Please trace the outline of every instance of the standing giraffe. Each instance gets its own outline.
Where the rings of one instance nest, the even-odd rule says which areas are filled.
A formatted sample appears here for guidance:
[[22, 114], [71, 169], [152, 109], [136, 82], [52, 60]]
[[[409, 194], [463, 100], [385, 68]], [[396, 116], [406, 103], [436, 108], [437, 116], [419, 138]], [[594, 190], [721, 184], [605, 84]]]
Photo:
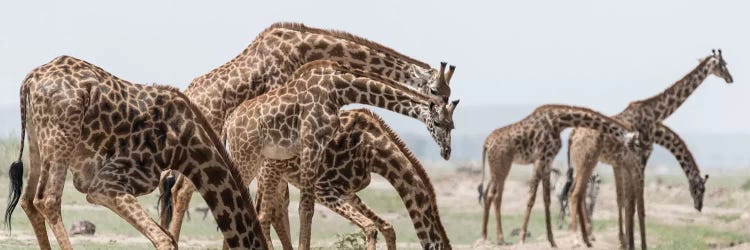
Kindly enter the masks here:
[[[337, 131], [339, 124], [338, 114], [341, 107], [348, 104], [357, 103], [371, 105], [387, 109], [417, 119], [425, 124], [428, 130], [436, 140], [447, 136], [453, 127], [445, 100], [425, 95], [384, 78], [379, 78], [375, 75], [349, 68], [330, 61], [317, 61], [307, 64], [295, 72], [295, 76], [286, 85], [243, 103], [229, 116], [225, 130], [230, 152], [243, 171], [243, 178], [251, 180], [257, 174], [266, 159], [283, 160], [299, 157], [300, 165], [300, 226], [299, 249], [309, 249], [315, 192], [314, 184], [318, 169], [322, 168], [321, 161], [323, 153]], [[446, 85], [443, 66], [440, 71], [439, 84]], [[265, 215], [259, 215], [259, 219], [263, 219]], [[258, 183], [266, 183], [265, 179]]]
[[542, 181], [547, 231], [547, 238], [552, 247], [556, 247], [552, 233], [550, 218], [550, 180], [551, 162], [559, 151], [562, 144], [559, 134], [565, 129], [571, 127], [587, 127], [618, 138], [620, 143], [629, 144], [633, 147], [638, 147], [637, 133], [632, 133], [622, 124], [590, 109], [571, 106], [555, 105], [543, 105], [536, 109], [527, 117], [516, 123], [494, 130], [485, 140], [482, 151], [482, 168], [486, 159], [490, 166], [492, 185], [488, 185], [487, 190], [482, 193], [482, 183], [478, 187], [480, 198], [486, 193], [484, 208], [482, 228], [482, 237], [486, 240], [487, 232], [487, 225], [490, 207], [494, 201], [497, 226], [497, 240], [504, 243], [504, 238], [502, 230], [501, 213], [502, 197], [504, 184], [513, 163], [522, 164], [531, 164], [535, 166], [529, 186], [529, 191], [526, 211], [520, 234], [521, 243], [525, 243], [526, 231], [530, 213], [535, 201], [536, 191], [540, 180]]
[[[306, 63], [321, 60], [332, 60], [351, 68], [364, 71], [407, 85], [424, 93], [441, 96], [447, 102], [450, 92], [450, 88], [438, 84], [437, 70], [431, 68], [428, 64], [411, 58], [382, 45], [345, 32], [308, 27], [298, 23], [276, 23], [261, 32], [242, 53], [223, 65], [193, 80], [184, 93], [202, 110], [217, 135], [224, 125], [225, 119], [234, 109], [244, 101], [249, 100], [278, 87], [286, 84], [296, 70]], [[174, 198], [173, 214], [162, 216], [162, 223], [178, 240], [184, 214], [187, 209], [194, 190], [189, 183], [178, 177], [173, 189], [163, 191], [174, 193], [167, 195]]]
[[[672, 130], [660, 123], [657, 123], [657, 127], [654, 128], [654, 143], [664, 147], [675, 156], [683, 171], [688, 178], [690, 194], [693, 200], [695, 209], [701, 212], [703, 201], [703, 197], [705, 189], [705, 183], [708, 175], [704, 178], [701, 177], [699, 168], [690, 150], [686, 147], [686, 143]], [[565, 217], [569, 215], [568, 198], [574, 182], [573, 172], [573, 168], [568, 168], [567, 178], [561, 192], [558, 196], [560, 201], [560, 229]], [[587, 194], [594, 192], [591, 185], [598, 173], [591, 176], [587, 190]], [[587, 221], [587, 229], [589, 233], [589, 237], [593, 238], [591, 232], [592, 226], [591, 219]], [[587, 218], [592, 218], [593, 212], [589, 208], [587, 211]], [[587, 202], [586, 207], [593, 207], [593, 204]], [[568, 165], [571, 166], [570, 161], [570, 156], [568, 153]]]
[[[619, 216], [623, 213], [623, 201], [625, 216], [625, 226], [628, 236], [627, 248], [634, 248], [633, 225], [633, 215], [637, 206], [642, 249], [646, 249], [645, 216], [643, 200], [643, 175], [647, 159], [650, 155], [653, 142], [664, 142], [666, 147], [682, 148], [681, 152], [689, 152], [676, 134], [660, 123], [672, 114], [708, 76], [712, 74], [723, 79], [727, 83], [732, 83], [733, 80], [720, 50], [706, 57], [689, 73], [660, 94], [647, 99], [630, 103], [626, 109], [612, 118], [642, 131], [644, 140], [647, 144], [647, 149], [636, 155], [623, 155], [622, 147], [610, 137], [601, 135], [598, 131], [586, 129], [575, 129], [571, 134], [569, 147], [572, 165], [575, 169], [575, 186], [570, 196], [571, 212], [571, 231], [576, 232], [576, 216], [580, 216], [579, 220], [584, 221], [591, 220], [577, 210], [583, 210], [582, 201], [587, 184], [584, 180], [588, 179], [598, 161], [612, 165], [615, 175]], [[698, 170], [693, 171], [683, 168], [691, 184], [691, 193], [695, 199], [696, 209], [700, 209], [706, 179], [701, 178]], [[591, 246], [585, 226], [581, 226], [581, 237], [587, 246]], [[625, 243], [621, 229], [619, 234], [623, 247]], [[635, 191], [626, 191], [629, 185], [635, 186]], [[622, 216], [620, 216], [620, 229], [622, 226]], [[660, 133], [664, 138], [656, 138]], [[680, 155], [676, 155], [681, 162]]]
[[[396, 249], [396, 234], [391, 224], [378, 216], [363, 203], [356, 193], [369, 185], [371, 172], [382, 176], [395, 187], [408, 211], [423, 249], [451, 249], [450, 243], [440, 220], [434, 189], [422, 165], [396, 134], [377, 115], [366, 109], [358, 109], [340, 112], [339, 117], [341, 123], [339, 131], [328, 145], [324, 153], [322, 161], [325, 167], [317, 175], [315, 186], [316, 201], [348, 219], [360, 227], [364, 232], [368, 249], [374, 249], [378, 230], [384, 235], [388, 249]], [[291, 184], [299, 187], [300, 179], [299, 158], [284, 161], [285, 167], [280, 169], [264, 166], [261, 170], [261, 179], [271, 181], [262, 183], [274, 188], [282, 178]], [[263, 199], [257, 205], [261, 207], [258, 214], [267, 214], [284, 209], [281, 197], [277, 194], [282, 191], [264, 187]], [[446, 134], [447, 138], [442, 138], [441, 147], [450, 147], [450, 134]], [[268, 222], [261, 220], [266, 237], [270, 237]], [[448, 112], [452, 113], [458, 102], [454, 101], [448, 106]], [[283, 246], [291, 245], [291, 239], [281, 239]]]
[[[61, 249], [72, 249], [61, 216], [61, 199], [68, 168], [72, 174], [75, 188], [85, 194], [88, 202], [109, 208], [147, 237], [157, 249], [177, 249], [177, 243], [172, 236], [152, 219], [137, 202], [136, 197], [152, 192], [158, 185], [161, 171], [170, 168], [187, 176], [208, 203], [229, 247], [233, 249], [267, 249], [249, 194], [236, 169], [219, 140], [202, 115], [182, 93], [170, 87], [138, 85], [122, 80], [87, 62], [68, 56], [61, 56], [31, 71], [22, 83], [21, 92], [22, 139], [19, 160], [11, 165], [12, 195], [5, 216], [7, 225], [19, 199], [30, 220], [41, 249], [50, 249], [44, 222], [49, 222]], [[26, 127], [29, 131], [30, 174], [25, 193], [21, 198], [21, 186], [23, 167], [20, 156], [23, 151], [23, 141]]]

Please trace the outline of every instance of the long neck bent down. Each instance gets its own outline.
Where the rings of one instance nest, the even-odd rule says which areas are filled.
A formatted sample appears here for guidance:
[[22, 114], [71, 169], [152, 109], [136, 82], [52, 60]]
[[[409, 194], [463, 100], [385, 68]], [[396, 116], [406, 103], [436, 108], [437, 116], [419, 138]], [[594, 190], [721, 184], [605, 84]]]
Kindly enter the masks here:
[[341, 77], [333, 81], [336, 86], [335, 91], [339, 97], [338, 104], [342, 106], [355, 103], [375, 106], [408, 116], [426, 123], [430, 114], [430, 101], [428, 97], [416, 92], [393, 86], [389, 84], [363, 77]]
[[702, 184], [703, 180], [701, 176], [701, 172], [691, 152], [685, 143], [677, 134], [667, 127], [661, 124], [658, 126], [654, 126], [653, 131], [654, 143], [655, 143], [664, 147], [668, 150], [675, 156], [681, 167], [689, 182], [690, 186], [694, 186]]
[[617, 138], [622, 138], [630, 131], [621, 123], [604, 115], [589, 109], [570, 106], [546, 105], [537, 109], [537, 113], [545, 116], [550, 120], [553, 125], [557, 127], [557, 131], [561, 131], [566, 128], [577, 127], [581, 127], [593, 129]]
[[[394, 151], [388, 160], [375, 164], [373, 171], [387, 179], [397, 191], [408, 210], [409, 214], [421, 243], [425, 249], [432, 249], [428, 246], [440, 246], [436, 249], [446, 249], [450, 244], [446, 233], [440, 220], [439, 213], [436, 202], [436, 196], [433, 188], [428, 178], [424, 172], [423, 167], [413, 156], [407, 155], [398, 151]], [[395, 145], [390, 149], [395, 149], [399, 147]]]

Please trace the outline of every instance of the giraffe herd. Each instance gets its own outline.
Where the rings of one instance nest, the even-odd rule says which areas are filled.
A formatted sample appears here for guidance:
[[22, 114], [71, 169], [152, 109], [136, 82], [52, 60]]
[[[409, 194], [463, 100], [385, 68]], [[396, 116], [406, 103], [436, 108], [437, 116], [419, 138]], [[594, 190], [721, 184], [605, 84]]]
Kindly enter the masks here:
[[[224, 249], [272, 249], [271, 226], [275, 230], [283, 249], [293, 249], [288, 211], [290, 184], [300, 189], [298, 249], [310, 249], [315, 202], [325, 206], [362, 228], [368, 249], [375, 249], [378, 232], [383, 235], [387, 249], [397, 249], [394, 226], [373, 211], [356, 194], [369, 185], [372, 172], [384, 177], [397, 191], [407, 210], [423, 249], [452, 249], [451, 244], [439, 214], [436, 193], [423, 166], [383, 119], [366, 109], [341, 110], [344, 105], [357, 103], [386, 109], [421, 121], [439, 147], [442, 158], [450, 159], [453, 115], [459, 101], [451, 99], [451, 82], [456, 67], [443, 62], [438, 69], [377, 43], [345, 32], [315, 28], [296, 23], [275, 23], [263, 31], [239, 55], [223, 65], [193, 80], [184, 93], [172, 87], [136, 84], [121, 79], [92, 64], [70, 56], [61, 56], [32, 70], [21, 83], [20, 100], [22, 126], [19, 159], [10, 166], [11, 192], [4, 218], [7, 226], [18, 203], [29, 218], [40, 249], [52, 249], [45, 226], [49, 225], [61, 250], [73, 248], [62, 221], [61, 202], [66, 176], [70, 171], [75, 189], [85, 194], [88, 202], [108, 208], [142, 233], [158, 249], [177, 249], [183, 219], [193, 192], [198, 191], [209, 207], [223, 237]], [[703, 59], [697, 67], [665, 91], [649, 99], [631, 103], [625, 111], [609, 117], [587, 108], [564, 105], [542, 105], [522, 120], [491, 132], [482, 148], [482, 167], [490, 165], [490, 181], [484, 189], [484, 170], [478, 191], [484, 206], [481, 238], [486, 239], [490, 208], [494, 204], [497, 227], [496, 240], [504, 242], [500, 213], [505, 181], [512, 164], [534, 164], [520, 240], [525, 243], [528, 220], [541, 181], [547, 234], [550, 246], [556, 247], [550, 221], [550, 175], [552, 162], [562, 146], [561, 131], [572, 127], [568, 160], [575, 177], [569, 192], [570, 230], [575, 233], [580, 223], [580, 238], [590, 248], [590, 220], [583, 203], [589, 177], [598, 161], [613, 165], [619, 217], [618, 232], [621, 248], [634, 249], [634, 217], [637, 210], [642, 248], [646, 249], [645, 214], [643, 201], [644, 169], [654, 143], [667, 148], [678, 160], [689, 181], [695, 209], [701, 211], [706, 182], [684, 141], [663, 123], [709, 75], [716, 75], [728, 83], [733, 81], [720, 50]], [[161, 222], [157, 223], [135, 199], [159, 188], [166, 194]], [[23, 142], [28, 141], [28, 180], [23, 190]], [[247, 186], [257, 179], [258, 194], [254, 203]]]

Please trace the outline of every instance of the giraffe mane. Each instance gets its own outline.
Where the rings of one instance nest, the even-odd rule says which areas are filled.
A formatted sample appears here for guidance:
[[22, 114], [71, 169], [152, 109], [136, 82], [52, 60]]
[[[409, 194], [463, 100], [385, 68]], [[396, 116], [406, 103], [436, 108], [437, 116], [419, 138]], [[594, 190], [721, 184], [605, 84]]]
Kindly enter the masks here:
[[385, 83], [386, 84], [410, 95], [416, 96], [423, 100], [428, 100], [432, 98], [420, 92], [406, 86], [391, 79], [382, 77], [379, 75], [368, 71], [357, 69], [343, 65], [335, 61], [329, 60], [316, 60], [305, 64], [296, 70], [293, 75], [293, 79], [310, 73], [316, 69], [325, 68], [330, 68], [336, 71], [340, 71], [354, 75], [358, 77], [364, 77], [373, 80]]
[[286, 22], [278, 22], [273, 24], [264, 30], [259, 37], [271, 32], [276, 29], [287, 29], [302, 32], [306, 32], [329, 36], [353, 42], [395, 57], [399, 58], [423, 68], [428, 69], [430, 68], [429, 64], [423, 62], [407, 56], [383, 45], [370, 40], [347, 32], [330, 29], [323, 29], [306, 26], [302, 23]]
[[[649, 103], [656, 102], [662, 96], [669, 93], [674, 91], [673, 88], [675, 84], [669, 85], [669, 87], [653, 96], [645, 99], [632, 102], [627, 106], [629, 107], [643, 104], [648, 105]], [[701, 69], [704, 65], [708, 63], [713, 56], [708, 56], [703, 58], [697, 66], [674, 83], [685, 81], [696, 71]]]
[[[365, 108], [352, 109], [351, 111], [364, 113], [377, 123], [382, 130], [385, 131], [388, 136], [409, 161], [412, 165], [414, 170], [423, 182], [430, 196], [430, 203], [439, 219], [439, 209], [436, 202], [436, 194], [430, 178], [420, 161], [416, 157], [408, 148], [399, 135], [394, 132], [391, 127], [389, 127], [381, 117], [370, 110]], [[437, 226], [440, 227], [442, 236], [448, 241], [448, 238], [442, 225], [442, 223], [436, 223]]]

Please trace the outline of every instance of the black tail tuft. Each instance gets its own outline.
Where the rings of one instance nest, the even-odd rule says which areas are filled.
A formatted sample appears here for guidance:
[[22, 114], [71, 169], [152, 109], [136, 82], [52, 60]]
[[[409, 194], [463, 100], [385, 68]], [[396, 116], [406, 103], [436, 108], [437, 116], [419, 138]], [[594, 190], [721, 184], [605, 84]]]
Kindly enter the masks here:
[[10, 232], [11, 228], [11, 222], [12, 214], [20, 199], [22, 191], [23, 179], [23, 165], [22, 161], [16, 161], [11, 164], [9, 171], [10, 183], [9, 187], [10, 191], [8, 200], [8, 204], [5, 213], [4, 222], [5, 228], [6, 226]]
[[484, 196], [485, 194], [483, 192], [483, 183], [480, 183], [477, 188], [478, 194], [478, 201], [480, 205], [485, 197]]
[[165, 177], [162, 183], [163, 191], [162, 195], [159, 198], [160, 211], [160, 216], [163, 220], [162, 221], [162, 227], [167, 228], [171, 222], [173, 213], [173, 209], [172, 188], [174, 187], [176, 180], [175, 175], [171, 174]]

